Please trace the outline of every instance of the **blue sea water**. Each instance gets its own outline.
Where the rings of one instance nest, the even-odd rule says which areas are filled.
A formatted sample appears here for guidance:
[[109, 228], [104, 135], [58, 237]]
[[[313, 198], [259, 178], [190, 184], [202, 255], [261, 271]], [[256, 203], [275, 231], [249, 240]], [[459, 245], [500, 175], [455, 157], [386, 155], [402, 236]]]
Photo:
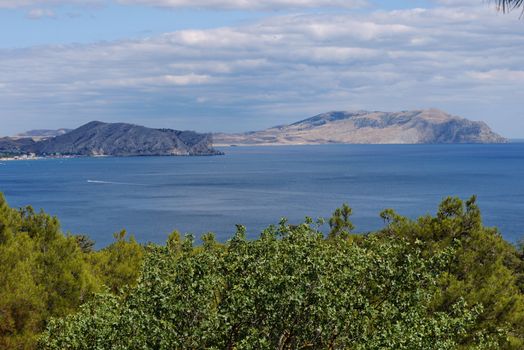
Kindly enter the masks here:
[[213, 231], [222, 242], [234, 233], [237, 222], [246, 225], [250, 236], [255, 238], [261, 230], [284, 216], [297, 223], [305, 217], [329, 217], [333, 210], [346, 201], [354, 208], [354, 222], [359, 232], [380, 228], [382, 223], [378, 215], [384, 208], [393, 208], [402, 215], [414, 217], [434, 212], [444, 196], [455, 195], [465, 199], [476, 193], [486, 225], [498, 227], [505, 238], [513, 242], [524, 236], [524, 142], [499, 145], [339, 145], [223, 148], [227, 155], [212, 157], [153, 157], [50, 159], [31, 161], [0, 162], [0, 188], [11, 205], [17, 207], [29, 205], [58, 216], [65, 231], [89, 234], [102, 247], [112, 242], [114, 232], [125, 228], [140, 241], [163, 243], [173, 229], [197, 234]]

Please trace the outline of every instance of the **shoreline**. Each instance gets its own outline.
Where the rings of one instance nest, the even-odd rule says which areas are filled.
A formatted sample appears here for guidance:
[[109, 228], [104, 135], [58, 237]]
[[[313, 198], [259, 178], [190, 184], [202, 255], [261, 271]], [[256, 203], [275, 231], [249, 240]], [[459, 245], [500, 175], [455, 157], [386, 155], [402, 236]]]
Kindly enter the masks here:
[[0, 157], [0, 162], [7, 161], [7, 162], [12, 161], [21, 161], [34, 160], [55, 159], [63, 159], [78, 158], [81, 156], [46, 156], [26, 155], [22, 155], [20, 156], [4, 157]]
[[218, 152], [206, 154], [176, 154], [142, 155], [139, 154], [135, 155], [61, 155], [45, 156], [29, 155], [25, 155], [6, 157], [0, 157], [0, 162], [7, 161], [5, 162], [18, 161], [36, 160], [57, 159], [66, 159], [89, 158], [112, 158], [110, 157], [119, 158], [144, 157], [197, 157], [220, 156], [225, 155], [225, 153], [218, 151]]

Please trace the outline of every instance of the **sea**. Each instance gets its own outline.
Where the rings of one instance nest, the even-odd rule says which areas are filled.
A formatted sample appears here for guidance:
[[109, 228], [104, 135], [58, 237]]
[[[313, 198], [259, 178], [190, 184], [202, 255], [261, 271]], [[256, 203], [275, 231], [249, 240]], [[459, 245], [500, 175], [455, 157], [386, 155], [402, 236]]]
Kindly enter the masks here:
[[218, 240], [225, 241], [233, 236], [236, 224], [246, 225], [250, 238], [256, 238], [263, 229], [285, 217], [292, 223], [300, 223], [307, 216], [328, 218], [335, 209], [347, 202], [353, 209], [356, 232], [368, 232], [384, 227], [379, 215], [383, 209], [392, 208], [402, 215], [412, 218], [435, 213], [441, 200], [447, 196], [458, 196], [464, 199], [477, 194], [485, 225], [497, 227], [505, 239], [514, 243], [524, 237], [524, 141], [505, 144], [477, 145], [335, 145], [300, 146], [238, 147], [220, 148], [226, 155], [207, 157], [158, 157], [46, 159], [22, 161], [0, 161], [0, 189], [12, 207], [32, 206], [58, 217], [64, 232], [88, 235], [96, 241], [96, 247], [101, 248], [113, 242], [113, 233], [125, 229], [140, 242], [163, 243], [173, 230], [194, 234], [197, 239], [204, 233], [214, 232]]

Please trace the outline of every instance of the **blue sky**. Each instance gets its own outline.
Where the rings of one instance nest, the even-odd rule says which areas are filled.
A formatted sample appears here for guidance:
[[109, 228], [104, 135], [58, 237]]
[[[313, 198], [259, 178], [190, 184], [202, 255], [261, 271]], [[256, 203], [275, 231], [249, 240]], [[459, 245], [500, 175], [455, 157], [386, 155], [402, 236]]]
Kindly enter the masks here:
[[375, 0], [114, 0], [0, 0], [0, 136], [36, 128], [76, 127], [91, 120], [132, 122], [154, 127], [230, 132], [252, 130], [295, 121], [326, 111], [363, 109], [393, 111], [434, 107], [475, 120], [483, 120], [506, 137], [524, 137], [524, 117], [521, 112], [524, 95], [524, 24], [517, 13], [501, 15], [487, 2], [480, 0]]
[[[29, 1], [31, 5], [19, 6], [3, 6], [0, 0], [0, 24], [9, 30], [2, 33], [0, 48], [17, 48], [35, 45], [81, 43], [146, 37], [179, 30], [198, 28], [202, 29], [215, 27], [239, 25], [277, 15], [299, 13], [323, 13], [347, 11], [358, 11], [407, 9], [419, 6], [427, 8], [435, 6], [433, 2], [421, 0], [402, 1], [380, 0], [371, 1], [367, 4], [348, 8], [331, 7], [319, 8], [306, 8], [290, 7], [244, 10], [240, 9], [176, 7], [147, 6], [143, 4], [125, 4], [107, 1], [103, 2], [87, 1], [79, 6], [67, 1], [60, 2], [59, 6], [49, 1]], [[16, 0], [4, 2], [15, 4]]]

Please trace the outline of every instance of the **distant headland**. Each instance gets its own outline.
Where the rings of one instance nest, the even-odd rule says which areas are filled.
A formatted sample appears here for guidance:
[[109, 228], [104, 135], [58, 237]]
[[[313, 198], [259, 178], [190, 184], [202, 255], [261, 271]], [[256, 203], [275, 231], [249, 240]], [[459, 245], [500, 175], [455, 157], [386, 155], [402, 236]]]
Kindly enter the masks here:
[[191, 131], [181, 131], [169, 129], [154, 129], [126, 123], [106, 123], [94, 121], [73, 130], [66, 129], [52, 130], [34, 130], [12, 137], [0, 138], [0, 158], [9, 159], [33, 159], [45, 157], [104, 156], [194, 156], [223, 154], [212, 146], [286, 145], [328, 144], [332, 143], [347, 144], [445, 144], [468, 143], [508, 143], [508, 140], [492, 131], [487, 124], [451, 115], [436, 109], [395, 112], [362, 111], [352, 112], [328, 112], [292, 124], [276, 126], [265, 130], [233, 134], [218, 133], [214, 134], [203, 134]]
[[247, 145], [296, 145], [337, 143], [344, 144], [444, 144], [467, 143], [507, 143], [508, 140], [492, 131], [488, 125], [483, 122], [473, 121], [452, 115], [436, 109], [395, 112], [362, 111], [352, 112], [330, 112], [322, 114], [288, 125], [282, 125], [259, 131], [234, 134], [227, 134], [221, 133], [212, 135], [216, 146]]
[[50, 130], [34, 131], [15, 137], [8, 137], [0, 138], [0, 157], [14, 159], [32, 159], [42, 157], [100, 156], [189, 156], [218, 155], [223, 153], [212, 148], [212, 136], [208, 134], [202, 134], [191, 131], [182, 131], [167, 129], [153, 129], [131, 124], [121, 123], [106, 123], [94, 121], [73, 130], [66, 130], [62, 129], [54, 133]]

